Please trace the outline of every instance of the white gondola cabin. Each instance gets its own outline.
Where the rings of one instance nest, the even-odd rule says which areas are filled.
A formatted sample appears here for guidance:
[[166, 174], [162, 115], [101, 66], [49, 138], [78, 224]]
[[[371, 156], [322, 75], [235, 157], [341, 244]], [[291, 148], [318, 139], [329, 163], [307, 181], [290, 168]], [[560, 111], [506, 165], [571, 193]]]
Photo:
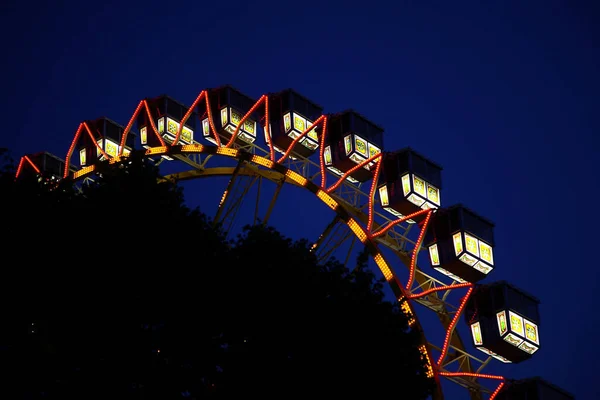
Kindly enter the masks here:
[[[314, 123], [313, 122], [321, 116], [323, 112], [323, 108], [291, 89], [287, 89], [280, 92], [269, 95], [269, 108], [270, 130], [272, 142], [275, 150], [283, 154], [287, 151], [292, 142]], [[312, 129], [301, 139], [297, 143], [291, 153], [305, 158], [310, 156], [316, 152], [319, 146], [319, 136], [316, 129]], [[265, 130], [265, 141], [268, 141]]]
[[383, 164], [378, 185], [378, 194], [382, 208], [398, 218], [408, 215], [423, 209], [438, 209], [441, 205], [441, 175], [442, 167], [409, 148], [383, 154]]
[[[348, 110], [329, 117], [326, 138], [326, 146], [324, 150], [324, 161], [326, 168], [335, 174], [341, 176], [362, 162], [380, 153], [383, 147], [383, 129], [353, 110]], [[350, 173], [349, 179], [353, 182], [366, 182], [372, 178], [374, 163], [370, 163]]]
[[[85, 121], [92, 135], [93, 140], [85, 130], [81, 132], [78, 149], [79, 159], [79, 163], [81, 167], [92, 165], [98, 161], [104, 161], [105, 157], [102, 153], [103, 150], [109, 157], [117, 157], [120, 150], [120, 144], [124, 128], [123, 126], [105, 117], [102, 117], [92, 121]], [[129, 134], [123, 151], [123, 155], [127, 156], [133, 148], [135, 135]]]
[[35, 180], [40, 183], [44, 183], [55, 182], [59, 180], [64, 176], [65, 166], [65, 161], [47, 152], [40, 152], [23, 156], [20, 162], [16, 178], [26, 180]]
[[539, 309], [539, 300], [523, 291], [504, 281], [476, 286], [471, 295], [465, 307], [465, 319], [471, 330], [473, 343], [477, 349], [506, 363], [518, 363], [528, 359], [539, 350], [540, 346], [539, 326], [540, 322]]
[[[175, 139], [182, 120], [188, 111], [189, 107], [165, 94], [155, 98], [146, 100], [148, 104], [150, 112], [150, 117], [143, 107], [138, 115], [137, 122], [141, 146], [145, 148], [156, 147], [161, 145], [150, 123], [151, 118], [158, 133], [167, 145], [172, 144]], [[197, 112], [191, 112], [189, 116], [185, 122], [181, 132], [178, 144], [191, 144], [195, 143], [194, 138], [197, 116]]]
[[[257, 101], [228, 85], [213, 89], [208, 89], [208, 95], [210, 100], [211, 114], [215, 128], [218, 133], [222, 145], [227, 143], [245, 115], [249, 112]], [[255, 142], [257, 134], [257, 118], [254, 111], [244, 122], [240, 128], [236, 137], [235, 143], [242, 145]], [[217, 144], [210, 126], [210, 122], [207, 114], [201, 116], [203, 137], [208, 141], [214, 144]]]
[[428, 250], [432, 267], [439, 272], [459, 282], [478, 282], [487, 276], [495, 267], [493, 223], [460, 204], [446, 208], [440, 209], [432, 216], [425, 238], [424, 243]]

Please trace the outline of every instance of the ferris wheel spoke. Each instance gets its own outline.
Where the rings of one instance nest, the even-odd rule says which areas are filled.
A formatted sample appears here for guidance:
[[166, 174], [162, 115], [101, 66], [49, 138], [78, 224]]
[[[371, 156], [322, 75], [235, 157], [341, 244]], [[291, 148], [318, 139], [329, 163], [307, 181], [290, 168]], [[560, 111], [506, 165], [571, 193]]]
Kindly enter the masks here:
[[283, 177], [275, 184], [277, 185], [275, 189], [275, 191], [272, 197], [262, 222], [265, 226], [268, 222], [271, 214], [273, 210], [277, 200], [285, 182], [285, 178]]
[[[222, 196], [219, 204], [218, 209], [213, 221], [215, 225], [216, 224], [220, 223], [222, 218], [222, 214], [228, 211], [227, 206], [231, 197], [231, 194], [237, 180], [240, 170], [245, 162], [240, 159], [237, 164], [230, 178], [226, 188]], [[236, 198], [232, 200], [236, 203]]]
[[347, 251], [344, 258], [344, 264], [346, 267], [350, 259], [356, 240], [355, 242], [356, 237], [343, 220], [336, 214], [332, 221], [328, 224], [322, 233], [312, 247], [311, 251], [316, 255], [318, 264], [325, 264], [337, 250], [345, 246], [348, 241], [350, 241], [349, 249]]

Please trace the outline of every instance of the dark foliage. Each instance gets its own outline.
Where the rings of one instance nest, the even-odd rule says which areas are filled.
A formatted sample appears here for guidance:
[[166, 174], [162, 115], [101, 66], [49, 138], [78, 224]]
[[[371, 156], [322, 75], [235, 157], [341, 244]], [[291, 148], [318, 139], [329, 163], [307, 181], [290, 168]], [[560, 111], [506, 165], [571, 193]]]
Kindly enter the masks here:
[[248, 227], [241, 236], [228, 243], [205, 215], [184, 206], [183, 194], [176, 184], [160, 181], [157, 168], [140, 158], [125, 167], [106, 170], [99, 181], [79, 191], [67, 185], [50, 190], [34, 179], [15, 182], [12, 168], [4, 168], [0, 180], [4, 259], [2, 271], [3, 328], [0, 334], [0, 356], [6, 384], [0, 387], [1, 399], [146, 399], [294, 398], [302, 396], [366, 397], [395, 396], [405, 399], [423, 399], [429, 395], [432, 383], [423, 377], [417, 337], [395, 304], [384, 301], [381, 284], [367, 267], [367, 254], [362, 254], [351, 272], [336, 261], [318, 266], [307, 241], [292, 241], [269, 227]]

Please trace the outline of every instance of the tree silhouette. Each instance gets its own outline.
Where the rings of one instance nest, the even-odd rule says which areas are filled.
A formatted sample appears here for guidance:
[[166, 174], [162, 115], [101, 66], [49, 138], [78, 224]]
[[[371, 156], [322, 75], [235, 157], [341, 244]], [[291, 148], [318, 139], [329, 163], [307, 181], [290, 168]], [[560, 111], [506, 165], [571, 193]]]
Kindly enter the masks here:
[[153, 399], [222, 399], [246, 397], [283, 398], [302, 396], [367, 396], [394, 395], [409, 399], [424, 399], [431, 393], [433, 381], [424, 378], [422, 357], [417, 349], [419, 335], [408, 328], [407, 321], [395, 303], [385, 301], [381, 283], [368, 267], [368, 254], [362, 253], [351, 271], [335, 260], [319, 266], [307, 241], [287, 238], [271, 227], [249, 226], [235, 239], [229, 242], [202, 212], [186, 208], [182, 191], [175, 183], [162, 180], [153, 163], [135, 155], [127, 165], [102, 169], [101, 178], [78, 191], [66, 184], [50, 190], [33, 180], [13, 180], [14, 168], [3, 169], [1, 179], [2, 221], [6, 235], [3, 298], [6, 328], [0, 335], [0, 351], [8, 384], [0, 388], [1, 398], [103, 399], [110, 398]]

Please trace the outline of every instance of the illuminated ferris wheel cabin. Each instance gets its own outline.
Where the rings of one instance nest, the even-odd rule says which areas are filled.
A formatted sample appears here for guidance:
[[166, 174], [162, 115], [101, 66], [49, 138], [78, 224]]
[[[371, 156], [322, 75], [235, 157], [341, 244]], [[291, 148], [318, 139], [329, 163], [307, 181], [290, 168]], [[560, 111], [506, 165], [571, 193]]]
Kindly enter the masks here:
[[477, 349], [505, 363], [518, 363], [528, 359], [540, 349], [539, 325], [540, 321], [539, 310], [539, 300], [503, 280], [495, 283], [477, 286], [474, 290], [465, 307], [465, 319], [471, 330], [473, 343]]
[[32, 180], [36, 180], [41, 183], [48, 182], [56, 182], [64, 176], [65, 168], [65, 161], [47, 152], [39, 152], [32, 154], [26, 155], [22, 157], [17, 169], [17, 175], [21, 175], [22, 179]]
[[[383, 129], [351, 109], [331, 116], [328, 122], [326, 138], [326, 146], [324, 150], [324, 160], [326, 168], [335, 174], [341, 176], [357, 165], [382, 152], [383, 142]], [[372, 169], [375, 163], [370, 163], [352, 172], [349, 180], [355, 182], [366, 182], [372, 178]]]
[[[174, 141], [180, 126], [180, 123], [188, 111], [188, 107], [166, 95], [163, 95], [152, 99], [146, 100], [148, 105], [149, 113], [143, 110], [139, 113], [137, 120], [137, 125], [140, 137], [140, 143], [145, 148], [161, 146], [161, 144], [153, 130], [152, 124], [166, 144], [170, 144]], [[193, 111], [185, 122], [181, 131], [180, 140], [181, 144], [190, 144], [194, 143], [194, 135], [197, 117]], [[149, 123], [151, 119], [153, 124]]]
[[[102, 117], [92, 121], [86, 121], [86, 126], [84, 126], [84, 130], [81, 134], [77, 149], [79, 156], [79, 162], [80, 166], [92, 165], [99, 161], [103, 161], [109, 158], [115, 157], [119, 154], [121, 137], [124, 131], [123, 126], [105, 117]], [[135, 135], [129, 135], [123, 150], [123, 155], [128, 156], [134, 147]]]
[[[243, 118], [252, 108], [257, 101], [228, 85], [218, 88], [209, 90], [208, 93], [213, 121], [222, 142], [227, 143], [230, 139]], [[257, 116], [252, 113], [243, 123], [239, 130], [234, 142], [241, 145], [254, 143], [257, 136]], [[216, 144], [216, 140], [212, 137], [208, 115], [204, 115], [202, 121], [202, 129], [204, 138], [214, 144]]]
[[[410, 148], [406, 148], [395, 152], [386, 152], [383, 156], [383, 164], [377, 190], [382, 208], [399, 219], [422, 209], [438, 209], [441, 204], [441, 175], [442, 167], [431, 161]], [[414, 220], [409, 220], [408, 223], [414, 223]], [[423, 215], [416, 220], [425, 217]]]
[[[314, 123], [323, 113], [323, 108], [299, 94], [291, 89], [288, 89], [277, 93], [269, 95], [269, 107], [270, 131], [273, 145], [275, 150], [280, 153], [285, 154], [292, 142]], [[292, 151], [292, 154], [303, 157], [308, 157], [315, 153], [319, 146], [319, 135], [314, 127], [301, 139], [297, 143]], [[266, 133], [265, 131], [265, 142], [267, 142]]]
[[431, 223], [424, 240], [425, 245], [428, 249], [431, 266], [439, 272], [459, 282], [478, 282], [487, 276], [495, 267], [494, 252], [494, 236], [493, 232], [494, 224], [462, 205], [458, 204], [447, 208], [438, 210], [432, 217]]

